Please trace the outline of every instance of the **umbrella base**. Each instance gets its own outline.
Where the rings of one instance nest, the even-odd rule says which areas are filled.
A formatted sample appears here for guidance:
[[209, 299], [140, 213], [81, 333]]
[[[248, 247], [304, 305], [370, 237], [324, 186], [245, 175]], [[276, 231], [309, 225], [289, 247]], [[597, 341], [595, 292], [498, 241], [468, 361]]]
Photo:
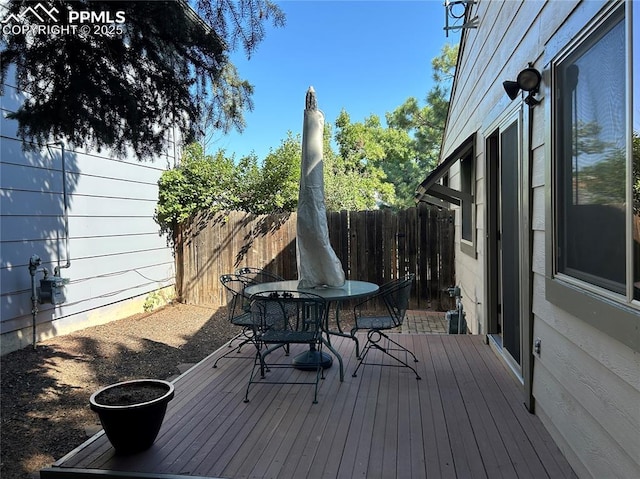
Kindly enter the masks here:
[[295, 356], [292, 362], [294, 368], [307, 371], [315, 371], [318, 363], [318, 355], [320, 355], [320, 364], [323, 369], [327, 369], [331, 367], [333, 362], [333, 358], [330, 354], [313, 349], [311, 349]]

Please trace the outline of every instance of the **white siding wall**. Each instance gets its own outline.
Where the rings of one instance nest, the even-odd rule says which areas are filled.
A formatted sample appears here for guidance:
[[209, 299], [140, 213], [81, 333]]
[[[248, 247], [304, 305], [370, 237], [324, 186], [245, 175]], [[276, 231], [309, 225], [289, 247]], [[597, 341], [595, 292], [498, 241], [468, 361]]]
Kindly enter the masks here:
[[[483, 316], [481, 299], [485, 293], [483, 286], [482, 269], [477, 266], [484, 262], [484, 215], [483, 210], [485, 205], [483, 189], [484, 185], [484, 164], [478, 169], [480, 163], [476, 162], [475, 169], [476, 174], [475, 191], [475, 206], [476, 236], [474, 245], [476, 257], [461, 251], [461, 209], [454, 206], [455, 214], [456, 280], [461, 289], [463, 305], [466, 316], [467, 326], [471, 334], [481, 334], [487, 331]], [[450, 170], [449, 174], [450, 186], [455, 189], [460, 189], [460, 165], [457, 161]]]
[[[161, 288], [171, 288], [174, 283], [174, 266], [172, 253], [153, 218], [157, 197], [157, 182], [163, 170], [174, 164], [174, 148], [153, 162], [139, 162], [131, 157], [119, 158], [106, 152], [66, 151], [65, 158], [68, 204], [69, 258], [66, 253], [61, 147], [55, 144], [36, 152], [24, 152], [20, 141], [16, 139], [16, 122], [6, 119], [6, 113], [15, 110], [21, 99], [20, 93], [9, 84], [4, 86], [4, 94], [1, 98], [0, 141], [0, 254], [1, 315], [0, 326], [2, 355], [30, 344], [32, 336], [31, 278], [28, 268], [29, 258], [35, 254], [42, 258], [42, 265], [52, 273], [56, 265], [64, 266], [70, 259], [70, 267], [61, 270], [61, 276], [68, 279], [65, 303], [55, 307], [50, 304], [39, 304], [37, 333], [40, 340], [89, 326], [121, 318], [140, 311], [148, 294]], [[37, 286], [43, 276], [40, 272], [37, 276]]]
[[[545, 300], [545, 173], [550, 159], [545, 156], [545, 104], [543, 103], [534, 109], [532, 185], [534, 206], [532, 219], [534, 255], [532, 259], [533, 287], [534, 338], [542, 339], [542, 350], [534, 365], [533, 393], [536, 403], [536, 411], [581, 478], [640, 478], [640, 354]], [[465, 308], [486, 326], [486, 318], [482, 318], [483, 305], [473, 305], [474, 291], [478, 302], [485, 302], [484, 281], [485, 192], [484, 187], [484, 132], [513, 106], [502, 88], [503, 80], [514, 80], [518, 72], [532, 62], [541, 71], [546, 43], [565, 22], [584, 22], [584, 12], [595, 12], [606, 2], [554, 1], [501, 2], [481, 0], [472, 12], [481, 20], [478, 30], [468, 30], [455, 85], [445, 137], [444, 158], [474, 132], [478, 133], [477, 147], [476, 190], [477, 261], [458, 250], [456, 257], [456, 274], [467, 295]], [[452, 186], [457, 186], [457, 171], [452, 167]]]

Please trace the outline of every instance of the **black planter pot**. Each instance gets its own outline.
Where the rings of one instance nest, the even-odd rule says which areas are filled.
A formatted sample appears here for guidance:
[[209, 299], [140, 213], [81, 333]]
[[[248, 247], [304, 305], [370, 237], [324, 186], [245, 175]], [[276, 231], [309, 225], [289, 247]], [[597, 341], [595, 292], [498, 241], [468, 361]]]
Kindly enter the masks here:
[[97, 391], [90, 398], [90, 408], [98, 414], [103, 428], [109, 440], [118, 454], [131, 454], [148, 449], [154, 442], [162, 424], [168, 403], [174, 396], [174, 386], [170, 382], [153, 379], [140, 379], [113, 384]]

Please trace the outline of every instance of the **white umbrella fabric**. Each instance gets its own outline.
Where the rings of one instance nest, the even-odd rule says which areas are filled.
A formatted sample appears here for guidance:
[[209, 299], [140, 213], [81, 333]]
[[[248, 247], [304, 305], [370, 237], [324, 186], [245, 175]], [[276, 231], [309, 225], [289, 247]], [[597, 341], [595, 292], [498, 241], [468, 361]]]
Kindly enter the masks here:
[[341, 263], [330, 244], [327, 221], [324, 193], [323, 164], [323, 144], [324, 114], [318, 110], [314, 87], [309, 87], [306, 96], [303, 128], [301, 174], [297, 218], [297, 260], [299, 284], [300, 288], [341, 287], [345, 282], [345, 276]]

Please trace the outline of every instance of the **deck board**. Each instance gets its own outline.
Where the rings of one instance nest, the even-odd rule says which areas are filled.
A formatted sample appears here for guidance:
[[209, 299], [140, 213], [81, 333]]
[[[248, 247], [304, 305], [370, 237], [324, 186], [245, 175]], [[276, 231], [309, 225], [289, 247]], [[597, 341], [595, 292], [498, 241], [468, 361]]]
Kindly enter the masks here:
[[452, 449], [456, 473], [464, 477], [483, 478], [487, 477], [478, 448], [477, 439], [475, 435], [461, 393], [458, 373], [451, 363], [445, 346], [440, 337], [434, 342], [432, 350], [434, 354], [432, 356], [436, 370], [437, 381], [444, 408], [445, 420], [448, 426], [449, 440]]
[[[509, 405], [522, 430], [526, 432], [526, 437], [531, 446], [527, 448], [532, 454], [537, 455], [539, 465], [544, 468], [549, 477], [577, 477], [560, 451], [538, 418], [526, 411], [522, 396], [518, 394], [520, 389], [510, 387], [510, 375], [501, 374], [501, 367], [504, 371], [505, 366], [499, 360], [491, 350], [480, 343], [473, 343], [474, 349], [482, 359], [487, 371], [491, 374], [496, 386], [504, 395], [505, 402]], [[463, 349], [463, 353], [470, 353], [471, 349]], [[533, 466], [537, 469], [537, 465]]]
[[315, 462], [324, 467], [318, 467], [318, 471], [314, 471], [314, 477], [337, 477], [337, 465], [342, 462], [335, 458], [341, 458], [348, 436], [352, 422], [358, 418], [359, 414], [354, 414], [356, 402], [359, 396], [359, 382], [350, 380], [350, 371], [356, 366], [353, 362], [353, 356], [345, 357], [345, 382], [336, 386], [344, 390], [344, 401], [341, 405], [334, 401], [329, 412], [325, 419], [325, 427], [322, 433], [323, 440], [319, 442], [315, 452]]
[[485, 402], [481, 387], [488, 379], [482, 374], [472, 371], [474, 362], [469, 363], [457, 343], [450, 343], [449, 347], [451, 352], [450, 357], [453, 367], [459, 378], [463, 378], [465, 387], [461, 389], [464, 395], [463, 399], [471, 425], [477, 438], [477, 443], [488, 477], [509, 479], [517, 476], [516, 472], [511, 463], [500, 434], [499, 426], [490, 414], [486, 414]]
[[445, 420], [444, 408], [438, 387], [431, 345], [434, 341], [422, 341], [421, 346], [422, 356], [417, 353], [418, 358], [422, 357], [423, 379], [419, 382], [420, 402], [420, 409], [422, 413], [423, 447], [425, 458], [426, 477], [448, 478], [456, 478], [452, 451], [449, 441], [449, 435]]
[[[251, 386], [249, 403], [243, 403], [252, 360], [239, 358], [223, 360], [213, 369], [215, 358], [227, 351], [223, 348], [174, 381], [177, 395], [169, 405], [165, 421], [155, 444], [148, 450], [132, 456], [116, 456], [104, 435], [98, 435], [41, 473], [42, 478], [116, 477], [118, 471], [127, 473], [128, 477], [186, 478], [191, 477], [230, 478], [395, 478], [520, 477], [552, 478], [576, 476], [538, 419], [524, 409], [522, 387], [480, 337], [466, 335], [395, 334], [394, 338], [413, 349], [420, 362], [414, 364], [422, 378], [418, 380], [410, 369], [387, 366], [365, 365], [352, 377], [357, 361], [354, 356], [354, 342], [346, 338], [332, 338], [332, 343], [344, 358], [345, 380], [340, 383], [337, 362], [327, 370], [318, 390], [318, 404], [312, 404], [314, 386], [258, 384]], [[279, 375], [289, 380], [304, 379], [315, 373], [286, 369], [272, 369], [268, 377]], [[369, 361], [391, 363], [377, 351], [371, 351]], [[278, 360], [288, 362], [291, 358], [275, 351]], [[292, 356], [301, 350], [292, 348]]]

